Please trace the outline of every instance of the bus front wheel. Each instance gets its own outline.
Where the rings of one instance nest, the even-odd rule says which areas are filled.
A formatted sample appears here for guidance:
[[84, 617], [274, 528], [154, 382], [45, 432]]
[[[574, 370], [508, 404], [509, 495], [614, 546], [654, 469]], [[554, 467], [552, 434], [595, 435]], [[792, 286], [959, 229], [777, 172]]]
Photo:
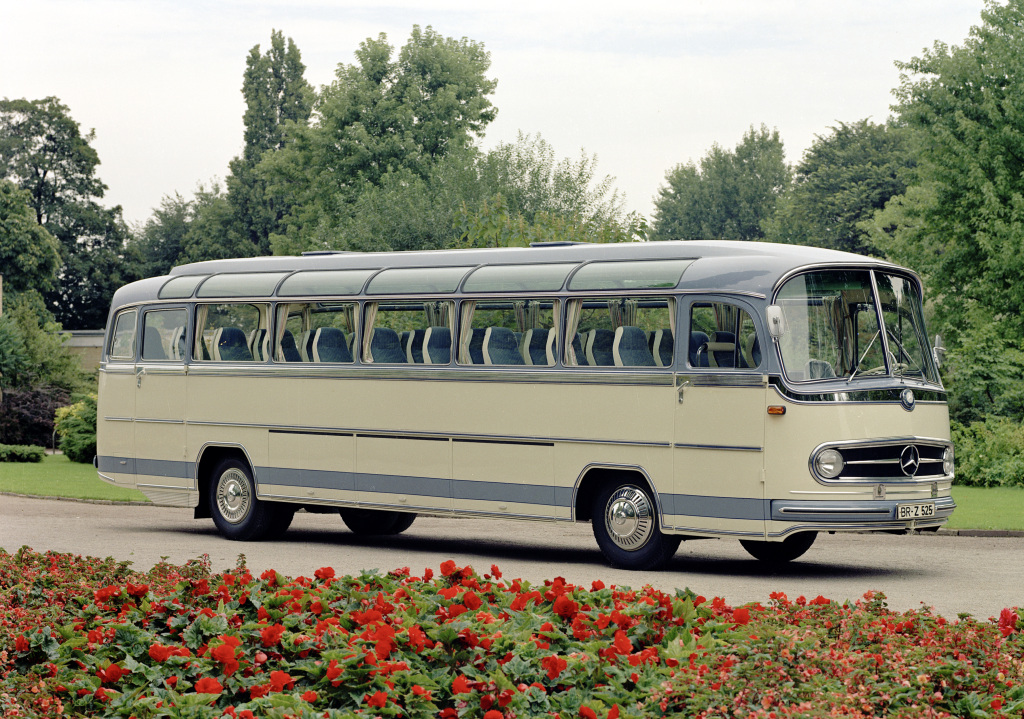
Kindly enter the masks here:
[[382, 510], [374, 510], [354, 508], [340, 508], [339, 513], [346, 526], [355, 534], [366, 536], [387, 536], [400, 534], [409, 528], [413, 523], [417, 515], [412, 513]]
[[774, 542], [750, 540], [740, 540], [741, 544], [746, 551], [755, 558], [768, 564], [783, 564], [795, 560], [804, 554], [812, 546], [818, 533], [811, 531], [791, 535], [781, 542]]
[[251, 471], [246, 463], [236, 458], [228, 458], [221, 461], [213, 472], [209, 498], [214, 522], [222, 535], [229, 539], [243, 541], [258, 540], [268, 536], [282, 534], [287, 528], [294, 512], [290, 508], [258, 500]]
[[637, 570], [649, 570], [661, 567], [673, 556], [680, 542], [680, 538], [663, 534], [660, 527], [656, 505], [650, 493], [645, 487], [633, 482], [607, 484], [599, 490], [594, 501], [592, 516], [593, 531], [599, 547], [608, 561], [615, 567]]

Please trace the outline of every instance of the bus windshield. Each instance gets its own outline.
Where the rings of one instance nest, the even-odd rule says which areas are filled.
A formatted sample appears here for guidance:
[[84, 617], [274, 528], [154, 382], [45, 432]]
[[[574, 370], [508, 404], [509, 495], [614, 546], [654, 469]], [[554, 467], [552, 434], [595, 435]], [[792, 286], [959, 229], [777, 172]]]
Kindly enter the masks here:
[[871, 270], [839, 270], [813, 272], [796, 276], [783, 286], [776, 299], [785, 316], [787, 330], [779, 342], [786, 375], [792, 381], [868, 378], [881, 376], [904, 377], [937, 384], [938, 379], [928, 354], [927, 336], [923, 320], [921, 295], [915, 282], [905, 276], [875, 271], [873, 286]]

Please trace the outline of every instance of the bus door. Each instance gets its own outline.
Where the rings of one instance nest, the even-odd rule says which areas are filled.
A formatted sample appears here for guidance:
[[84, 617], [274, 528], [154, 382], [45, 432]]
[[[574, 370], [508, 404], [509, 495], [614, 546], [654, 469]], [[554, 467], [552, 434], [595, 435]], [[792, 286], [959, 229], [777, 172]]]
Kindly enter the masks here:
[[138, 312], [134, 309], [120, 311], [113, 320], [113, 329], [106, 352], [106, 359], [99, 377], [99, 402], [97, 414], [97, 448], [98, 470], [108, 480], [120, 485], [135, 486], [134, 418], [135, 414], [135, 365]]
[[159, 497], [161, 490], [171, 491], [167, 499], [181, 496], [181, 490], [194, 485], [194, 470], [191, 462], [186, 461], [186, 368], [188, 311], [183, 307], [144, 310], [142, 320], [141, 351], [135, 369], [135, 468], [138, 487], [152, 499]]
[[665, 507], [665, 526], [688, 531], [706, 531], [763, 537], [766, 520], [763, 483], [765, 415], [767, 380], [758, 332], [748, 307], [716, 298], [687, 299], [681, 303], [676, 382], [677, 398], [674, 434], [674, 493]]

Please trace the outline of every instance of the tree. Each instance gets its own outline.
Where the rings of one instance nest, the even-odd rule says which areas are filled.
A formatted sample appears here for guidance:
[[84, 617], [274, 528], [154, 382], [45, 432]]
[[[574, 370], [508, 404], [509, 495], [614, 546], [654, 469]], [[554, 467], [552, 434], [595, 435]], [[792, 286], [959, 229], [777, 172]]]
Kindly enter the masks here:
[[766, 239], [778, 242], [824, 247], [862, 254], [881, 255], [861, 223], [871, 220], [875, 212], [882, 209], [890, 199], [905, 192], [915, 164], [908, 131], [888, 124], [875, 124], [866, 119], [851, 124], [841, 123], [825, 136], [818, 136], [795, 170], [793, 184], [780, 200], [776, 215], [765, 224]]
[[285, 231], [270, 240], [276, 251], [323, 247], [338, 241], [338, 228], [353, 216], [355, 199], [369, 187], [382, 187], [389, 172], [406, 172], [408, 177], [427, 179], [435, 163], [457, 148], [468, 147], [497, 114], [489, 99], [497, 83], [485, 76], [491, 58], [479, 43], [442, 37], [431, 28], [414, 27], [409, 40], [396, 57], [384, 34], [362, 42], [356, 53], [357, 64], [338, 66], [335, 82], [323, 89], [315, 104], [313, 121], [307, 126], [296, 123], [287, 124], [285, 148], [265, 155], [258, 169], [268, 181], [267, 196], [292, 209], [282, 222]]
[[57, 320], [67, 329], [102, 327], [105, 322], [109, 301], [116, 287], [138, 277], [138, 267], [132, 255], [125, 253], [128, 232], [118, 207], [106, 209], [97, 204], [106, 188], [95, 175], [99, 156], [89, 144], [94, 138], [93, 131], [82, 136], [77, 122], [70, 117], [68, 108], [52, 96], [41, 100], [0, 100], [0, 165], [4, 177], [29, 193], [37, 221], [60, 242], [62, 265], [56, 288], [46, 294], [47, 303]]
[[1024, 336], [1024, 248], [1024, 72], [1024, 3], [1014, 0], [1005, 5], [988, 3], [980, 26], [974, 27], [961, 47], [937, 43], [919, 57], [898, 65], [903, 72], [897, 93], [899, 118], [920, 137], [920, 184], [929, 190], [901, 198], [902, 214], [913, 218], [912, 222], [893, 225], [885, 248], [890, 255], [927, 273], [934, 289], [942, 293], [941, 313], [950, 325], [960, 325], [972, 303], [993, 310], [993, 321], [1012, 337]]
[[655, 200], [655, 215], [650, 235], [652, 240], [687, 239], [714, 239], [759, 240], [764, 238], [764, 224], [774, 213], [778, 199], [790, 182], [790, 171], [784, 160], [784, 147], [777, 130], [770, 130], [763, 124], [760, 129], [750, 128], [734, 151], [727, 151], [715, 143], [699, 164], [691, 162], [677, 165], [666, 173], [666, 184], [661, 187]]
[[455, 148], [434, 162], [427, 177], [421, 178], [407, 168], [387, 173], [378, 185], [367, 185], [354, 201], [351, 217], [338, 228], [344, 243], [340, 248], [362, 250], [400, 250], [524, 244], [534, 241], [569, 240], [610, 242], [634, 240], [644, 235], [646, 229], [639, 214], [625, 215], [622, 197], [613, 189], [614, 177], [597, 177], [597, 158], [582, 151], [578, 160], [558, 159], [553, 148], [539, 136], [520, 135], [515, 143], [502, 143], [485, 154], [471, 146]]
[[270, 48], [262, 55], [258, 44], [251, 49], [247, 59], [242, 90], [246, 103], [246, 111], [243, 118], [245, 129], [243, 154], [230, 162], [231, 173], [227, 179], [227, 198], [233, 210], [241, 233], [257, 249], [249, 254], [268, 254], [270, 250], [270, 234], [281, 232], [280, 223], [288, 209], [274, 196], [267, 193], [266, 182], [255, 170], [265, 153], [280, 150], [285, 144], [285, 126], [290, 122], [304, 124], [309, 120], [314, 94], [303, 76], [305, 69], [299, 50], [291, 38], [286, 41], [280, 31], [272, 31]]
[[135, 246], [143, 261], [142, 275], [149, 277], [166, 274], [172, 267], [179, 263], [185, 247], [194, 212], [194, 202], [183, 198], [178, 192], [162, 197], [160, 205], [146, 221], [130, 242]]
[[0, 272], [3, 276], [5, 291], [10, 293], [34, 289], [50, 289], [53, 285], [60, 263], [59, 245], [56, 239], [37, 223], [35, 213], [29, 204], [31, 196], [8, 180], [0, 180]]

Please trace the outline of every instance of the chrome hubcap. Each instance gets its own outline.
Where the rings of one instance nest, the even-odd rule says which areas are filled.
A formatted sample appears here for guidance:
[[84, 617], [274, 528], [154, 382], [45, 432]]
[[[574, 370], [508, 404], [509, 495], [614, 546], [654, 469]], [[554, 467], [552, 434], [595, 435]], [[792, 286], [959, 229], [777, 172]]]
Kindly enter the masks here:
[[216, 497], [219, 512], [224, 519], [233, 524], [243, 521], [249, 512], [251, 503], [251, 495], [249, 489], [249, 483], [245, 475], [240, 470], [232, 468], [222, 474], [218, 481]]
[[622, 549], [635, 550], [646, 544], [653, 534], [655, 527], [654, 512], [648, 497], [636, 487], [624, 487], [617, 490], [608, 501], [605, 512], [605, 525], [613, 542]]

